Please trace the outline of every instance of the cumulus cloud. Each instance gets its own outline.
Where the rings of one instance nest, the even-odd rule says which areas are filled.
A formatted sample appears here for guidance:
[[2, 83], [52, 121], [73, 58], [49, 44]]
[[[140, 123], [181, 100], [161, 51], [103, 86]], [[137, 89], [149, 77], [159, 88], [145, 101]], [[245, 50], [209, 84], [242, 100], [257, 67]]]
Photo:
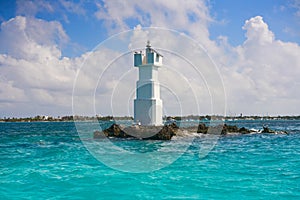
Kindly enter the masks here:
[[48, 56], [60, 57], [61, 53], [58, 45], [68, 42], [68, 37], [62, 27], [60, 23], [56, 21], [49, 22], [39, 19], [18, 16], [1, 24], [0, 41], [1, 45], [0, 48], [0, 52], [12, 56], [16, 58], [23, 58], [40, 59], [44, 60], [45, 56], [50, 59], [52, 59]]
[[[101, 69], [106, 67], [106, 65], [118, 55], [118, 51], [103, 47], [104, 48], [91, 52], [87, 52], [75, 58], [63, 57], [59, 44], [68, 41], [68, 37], [60, 23], [56, 21], [47, 21], [30, 17], [17, 16], [1, 24], [0, 39], [1, 46], [0, 47], [0, 106], [3, 116], [22, 115], [53, 114], [51, 115], [72, 114], [72, 92], [76, 74], [81, 73], [81, 77], [76, 79], [77, 83], [76, 94], [80, 96], [80, 101], [84, 102], [87, 95], [94, 92]], [[101, 88], [103, 93], [111, 89], [114, 80], [109, 79], [115, 74], [112, 70], [105, 81], [106, 87]], [[94, 114], [90, 112], [87, 114]]]
[[[49, 22], [38, 19], [18, 16], [1, 24], [0, 41], [1, 45], [0, 50], [0, 85], [1, 87], [0, 94], [2, 102], [25, 102], [29, 104], [34, 104], [35, 106], [48, 104], [50, 106], [60, 104], [64, 107], [68, 102], [63, 102], [59, 99], [64, 99], [68, 91], [72, 89], [72, 85], [77, 66], [72, 59], [61, 56], [61, 52], [58, 46], [60, 42], [65, 42], [68, 38], [59, 22]], [[21, 104], [15, 103], [12, 108], [1, 103], [1, 110], [10, 116], [10, 110], [14, 109], [17, 110]], [[56, 92], [61, 91], [60, 94]], [[36, 112], [31, 110], [30, 112]]]
[[261, 45], [265, 43], [269, 43], [273, 42], [274, 38], [274, 34], [270, 31], [267, 24], [265, 23], [264, 22], [262, 17], [261, 16], [257, 16], [245, 21], [245, 25], [243, 27], [244, 30], [246, 30], [246, 36], [247, 40], [244, 42], [249, 43], [254, 43], [255, 45], [259, 44]]
[[246, 30], [246, 39], [244, 43], [232, 50], [237, 54], [232, 62], [232, 66], [223, 67], [224, 78], [229, 99], [228, 98], [229, 107], [236, 112], [244, 112], [252, 114], [272, 114], [281, 113], [286, 114], [290, 113], [295, 114], [299, 113], [295, 102], [299, 103], [300, 96], [297, 90], [299, 85], [300, 67], [300, 59], [298, 55], [300, 54], [300, 46], [295, 43], [283, 42], [276, 39], [274, 34], [268, 27], [261, 16], [256, 16], [246, 21], [242, 29]]
[[205, 0], [191, 0], [187, 2], [183, 2], [179, 0], [162, 1], [158, 0], [150, 1], [140, 1], [136, 0], [132, 1], [124, 1], [120, 0], [118, 1], [104, 1], [104, 5], [98, 4], [98, 10], [94, 15], [100, 20], [104, 20], [106, 24], [107, 29], [113, 32], [119, 32], [130, 28], [129, 21], [140, 23], [144, 27], [158, 27], [169, 28], [188, 33], [190, 35], [196, 39], [200, 37], [203, 39], [208, 37], [208, 31], [207, 26], [212, 20], [209, 14], [209, 10]]

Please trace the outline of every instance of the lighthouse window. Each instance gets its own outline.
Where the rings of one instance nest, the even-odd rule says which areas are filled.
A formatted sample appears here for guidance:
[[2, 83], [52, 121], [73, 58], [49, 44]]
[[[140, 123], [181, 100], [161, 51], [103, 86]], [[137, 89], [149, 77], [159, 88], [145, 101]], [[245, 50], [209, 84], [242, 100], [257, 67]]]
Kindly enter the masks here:
[[156, 58], [156, 62], [159, 62], [159, 55], [157, 53]]

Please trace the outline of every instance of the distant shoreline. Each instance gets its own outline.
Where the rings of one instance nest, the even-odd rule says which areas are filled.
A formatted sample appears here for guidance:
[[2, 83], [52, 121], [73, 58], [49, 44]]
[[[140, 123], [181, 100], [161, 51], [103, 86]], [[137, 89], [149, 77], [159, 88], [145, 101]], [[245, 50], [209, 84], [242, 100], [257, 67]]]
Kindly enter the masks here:
[[[92, 117], [88, 116], [64, 116], [60, 117], [42, 116], [38, 116], [40, 115], [33, 117], [23, 117], [19, 118], [13, 117], [8, 117], [0, 118], [0, 122], [59, 122], [82, 121], [92, 121], [96, 120], [103, 121], [126, 120], [133, 120], [133, 117], [129, 116], [120, 117], [106, 116], [96, 116]], [[214, 120], [220, 120], [220, 119], [229, 121], [244, 120], [300, 120], [300, 115], [296, 116], [226, 116], [212, 115], [198, 116], [194, 115], [190, 115], [188, 116], [165, 116], [163, 119], [166, 121], [179, 121], [184, 120], [182, 121], [195, 120], [204, 121], [209, 120], [207, 121]]]

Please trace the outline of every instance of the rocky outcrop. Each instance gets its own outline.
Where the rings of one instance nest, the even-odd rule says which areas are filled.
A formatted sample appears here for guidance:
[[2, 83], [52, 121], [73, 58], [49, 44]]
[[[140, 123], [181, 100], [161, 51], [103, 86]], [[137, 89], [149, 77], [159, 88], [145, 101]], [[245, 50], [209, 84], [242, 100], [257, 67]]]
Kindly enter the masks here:
[[192, 133], [212, 134], [221, 135], [225, 135], [233, 133], [243, 134], [256, 133], [265, 133], [284, 134], [288, 133], [284, 131], [274, 131], [264, 126], [262, 131], [253, 131], [246, 128], [245, 127], [239, 128], [235, 125], [229, 125], [227, 124], [207, 127], [204, 123], [200, 123], [198, 126], [182, 128], [184, 127], [179, 127], [174, 123], [166, 125], [162, 126], [142, 126], [136, 125], [127, 127], [123, 127], [117, 124], [113, 124], [108, 128], [102, 131], [94, 131], [94, 138], [97, 139], [106, 137], [125, 138], [134, 138], [146, 140], [171, 140], [171, 138], [177, 134], [179, 130], [182, 131], [186, 131]]
[[280, 134], [289, 134], [285, 131], [276, 131], [272, 130], [266, 126], [264, 126], [262, 131], [261, 132], [261, 133], [265, 133]]
[[169, 140], [174, 136], [175, 136], [179, 128], [175, 123], [174, 123], [167, 125], [163, 126], [163, 128], [156, 134], [150, 137], [144, 139], [159, 140]]
[[263, 131], [262, 129], [261, 133], [275, 133], [275, 131], [270, 129], [267, 127], [263, 127]]
[[198, 126], [197, 133], [200, 133], [207, 134], [208, 130], [208, 128], [204, 123], [200, 123]]
[[238, 132], [242, 134], [248, 134], [252, 132], [251, 130], [244, 128], [246, 127], [241, 127], [243, 128], [240, 128]]
[[114, 124], [113, 124], [108, 128], [106, 129], [101, 132], [102, 131], [95, 131], [94, 134], [94, 138], [103, 138], [103, 136], [108, 137], [126, 138], [132, 137], [133, 136], [129, 135], [120, 128], [120, 125]]
[[213, 127], [209, 127], [204, 124], [205, 123], [200, 123], [198, 126], [197, 133], [201, 133], [205, 134], [209, 133], [210, 134], [218, 134], [225, 135], [229, 133], [239, 133], [244, 134], [252, 132], [244, 127], [240, 128], [239, 128], [235, 125], [227, 125], [227, 124], [215, 126]]
[[175, 123], [170, 124], [162, 126], [139, 126], [121, 127], [120, 125], [114, 124], [109, 127], [101, 132], [102, 131], [95, 131], [94, 134], [94, 138], [96, 139], [103, 138], [103, 136], [109, 137], [122, 138], [134, 138], [152, 140], [169, 140], [174, 136], [175, 136], [179, 128]]
[[238, 133], [239, 132], [239, 128], [235, 125], [230, 125], [224, 124], [223, 127], [221, 134], [224, 135], [228, 133]]

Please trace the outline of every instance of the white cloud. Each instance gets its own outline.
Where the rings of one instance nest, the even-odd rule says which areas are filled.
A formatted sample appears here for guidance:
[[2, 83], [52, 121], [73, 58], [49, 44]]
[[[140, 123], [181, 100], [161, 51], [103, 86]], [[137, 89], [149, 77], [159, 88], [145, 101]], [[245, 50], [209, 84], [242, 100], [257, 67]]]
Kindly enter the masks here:
[[86, 14], [86, 10], [84, 9], [82, 3], [83, 5], [83, 2], [75, 3], [71, 1], [64, 0], [60, 0], [60, 2], [65, 9], [69, 12], [71, 13], [75, 13], [79, 15], [84, 15]]
[[268, 25], [267, 24], [263, 22], [263, 18], [261, 16], [257, 16], [250, 19], [251, 20], [246, 20], [245, 24], [243, 27], [244, 30], [246, 30], [246, 36], [247, 38], [246, 43], [254, 43], [254, 45], [258, 45], [257, 44], [261, 45], [265, 43], [269, 43], [273, 42], [274, 38], [274, 34], [268, 29]]
[[16, 5], [17, 3], [17, 8], [16, 12], [18, 15], [35, 16], [36, 13], [43, 11], [53, 12], [54, 11], [53, 4], [52, 6], [49, 2], [42, 0], [25, 0], [27, 1], [21, 0], [17, 0]]
[[[56, 105], [67, 96], [71, 100], [70, 95], [74, 78], [78, 64], [75, 60], [63, 57], [61, 57], [61, 52], [57, 45], [61, 42], [67, 41], [67, 36], [59, 22], [49, 22], [33, 18], [17, 16], [1, 24], [0, 41], [1, 45], [0, 50], [0, 94], [2, 102], [7, 102], [14, 103], [14, 110], [22, 109], [25, 113], [24, 103], [33, 104], [38, 108], [26, 111], [31, 114], [39, 111], [39, 105], [45, 105], [52, 106]], [[12, 107], [5, 107], [1, 109], [6, 115], [10, 115]], [[64, 101], [64, 112], [66, 108], [70, 108], [70, 103]]]
[[0, 41], [1, 45], [0, 48], [0, 52], [18, 58], [23, 58], [40, 59], [42, 60], [47, 59], [51, 59], [51, 55], [58, 58], [62, 55], [59, 49], [58, 50], [58, 45], [68, 42], [68, 37], [64, 31], [60, 23], [56, 21], [49, 22], [42, 20], [33, 18], [29, 18], [18, 16], [13, 18], [8, 21], [1, 24]]
[[[81, 75], [76, 81], [77, 87], [76, 94], [80, 96], [80, 100], [82, 103], [87, 96], [93, 94], [101, 71], [108, 63], [119, 55], [118, 51], [101, 46], [98, 50], [86, 53], [74, 58], [62, 57], [58, 44], [68, 38], [59, 22], [51, 21], [50, 22], [38, 19], [18, 16], [6, 22], [3, 22], [1, 26], [0, 39], [1, 43], [0, 52], [0, 97], [2, 115], [9, 116], [15, 114], [20, 115], [53, 114], [51, 115], [72, 114], [72, 93], [73, 85], [76, 75], [79, 70]], [[113, 78], [122, 72], [116, 67], [109, 71], [100, 92], [105, 94], [112, 89], [115, 81]], [[128, 68], [132, 64], [127, 64]]]
[[228, 66], [222, 68], [229, 99], [229, 108], [238, 113], [243, 111], [252, 114], [258, 113], [259, 114], [276, 114], [280, 113], [287, 114], [296, 114], [300, 112], [297, 105], [300, 103], [300, 95], [296, 88], [299, 86], [300, 66], [300, 45], [293, 43], [284, 42], [275, 39], [274, 33], [270, 31], [267, 25], [259, 15], [246, 21], [243, 27], [246, 31], [246, 39], [244, 43], [233, 50], [236, 54], [235, 61], [231, 61], [233, 66]]
[[9, 81], [1, 80], [0, 83], [0, 100], [1, 104], [4, 103], [9, 103], [9, 104], [26, 100], [26, 96], [23, 90], [15, 87], [13, 85], [13, 81]]
[[124, 30], [129, 29], [128, 21], [138, 21], [144, 28], [149, 26], [156, 27], [171, 28], [180, 31], [187, 32], [196, 39], [201, 38], [203, 39], [208, 37], [208, 32], [207, 25], [212, 21], [205, 0], [192, 0], [185, 2], [178, 0], [162, 1], [158, 0], [150, 1], [124, 1], [121, 0], [117, 1], [105, 1], [103, 6], [98, 3], [98, 10], [94, 15], [100, 20], [104, 20], [107, 28], [111, 32], [118, 32]]
[[294, 12], [295, 16], [300, 17], [300, 1], [298, 0], [291, 0], [290, 2], [290, 6], [296, 9], [295, 14]]

